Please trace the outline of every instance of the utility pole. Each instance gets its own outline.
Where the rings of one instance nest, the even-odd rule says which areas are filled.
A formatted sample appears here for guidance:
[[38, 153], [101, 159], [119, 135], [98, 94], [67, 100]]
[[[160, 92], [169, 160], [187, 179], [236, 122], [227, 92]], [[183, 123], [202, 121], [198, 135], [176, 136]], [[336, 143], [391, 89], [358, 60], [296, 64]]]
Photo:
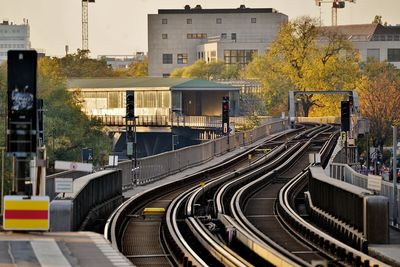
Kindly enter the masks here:
[[93, 3], [96, 1], [94, 0], [82, 0], [82, 50], [85, 51], [89, 50], [88, 41], [88, 3], [92, 2]]
[[396, 126], [392, 126], [393, 130], [393, 153], [392, 168], [393, 168], [392, 172], [393, 176], [393, 225], [397, 224], [398, 211], [397, 194], [397, 128]]

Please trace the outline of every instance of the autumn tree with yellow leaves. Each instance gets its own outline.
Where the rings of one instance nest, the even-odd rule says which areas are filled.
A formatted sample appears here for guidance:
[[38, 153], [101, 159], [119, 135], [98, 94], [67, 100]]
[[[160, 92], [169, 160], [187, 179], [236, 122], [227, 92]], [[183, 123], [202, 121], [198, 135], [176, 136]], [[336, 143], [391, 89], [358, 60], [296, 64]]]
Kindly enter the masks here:
[[[315, 19], [308, 17], [301, 17], [282, 26], [277, 38], [266, 53], [255, 58], [248, 66], [246, 70], [247, 77], [260, 79], [263, 85], [266, 104], [271, 114], [287, 109], [287, 101], [288, 91], [315, 91], [338, 90], [351, 90], [355, 89], [359, 77], [358, 54], [352, 47], [351, 43], [342, 35], [330, 28], [319, 27]], [[338, 110], [339, 104], [331, 102], [333, 97], [311, 95], [302, 95], [298, 100], [302, 110], [303, 116], [308, 116], [314, 107], [324, 107], [329, 106], [333, 109]], [[313, 115], [325, 115], [317, 112]]]

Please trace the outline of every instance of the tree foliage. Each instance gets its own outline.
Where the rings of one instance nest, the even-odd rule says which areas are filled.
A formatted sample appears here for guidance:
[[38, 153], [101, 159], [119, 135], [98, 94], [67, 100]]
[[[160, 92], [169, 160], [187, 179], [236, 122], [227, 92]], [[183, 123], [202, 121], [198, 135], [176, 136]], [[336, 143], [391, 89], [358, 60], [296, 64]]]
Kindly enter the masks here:
[[124, 77], [147, 77], [148, 75], [148, 59], [146, 56], [143, 61], [139, 61], [131, 63], [128, 67], [127, 69], [118, 69], [114, 70], [114, 72], [115, 76]]
[[[356, 87], [358, 76], [358, 67], [357, 63], [359, 58], [357, 54], [345, 37], [334, 31], [317, 27], [317, 21], [309, 17], [301, 17], [285, 24], [281, 29], [276, 40], [272, 43], [268, 52], [255, 58], [248, 66], [245, 73], [249, 77], [260, 79], [264, 87], [266, 98], [266, 105], [273, 114], [277, 110], [282, 110], [282, 106], [287, 106], [287, 94], [289, 90], [300, 91], [351, 90]], [[316, 106], [321, 107], [330, 102], [329, 98], [321, 97], [316, 98], [314, 95], [305, 95], [298, 98], [303, 111], [303, 116], [308, 116], [312, 107]]]
[[111, 147], [109, 139], [102, 131], [102, 126], [98, 121], [90, 120], [86, 117], [80, 109], [79, 103], [75, 97], [66, 90], [66, 78], [63, 73], [65, 72], [58, 63], [57, 58], [49, 59], [45, 58], [38, 61], [38, 95], [43, 98], [46, 110], [44, 124], [48, 151], [51, 159], [80, 161], [81, 149], [85, 147], [93, 148], [94, 152], [94, 160], [98, 163], [104, 160], [104, 156], [109, 152]]
[[[103, 163], [111, 148], [111, 142], [102, 129], [101, 124], [97, 121], [90, 120], [81, 112], [79, 104], [71, 93], [66, 90], [66, 79], [65, 75], [66, 71], [59, 64], [60, 60], [56, 58], [42, 58], [38, 60], [37, 87], [37, 95], [44, 100], [44, 106], [45, 110], [44, 117], [45, 141], [49, 157], [51, 162], [55, 160], [62, 160], [81, 161], [81, 149], [85, 147], [93, 148], [94, 152], [94, 159], [95, 163]], [[7, 78], [6, 64], [0, 65], [0, 99], [1, 107], [6, 107], [7, 87]], [[0, 128], [0, 147], [4, 144], [5, 129], [3, 119]]]
[[54, 58], [58, 63], [62, 71], [63, 76], [68, 78], [75, 77], [106, 77], [115, 76], [111, 67], [107, 65], [106, 61], [102, 59], [98, 60], [89, 58], [87, 50], [82, 50], [78, 49], [76, 54], [69, 54], [64, 57], [60, 58]]
[[195, 78], [208, 80], [223, 79], [235, 79], [239, 78], [240, 74], [240, 69], [239, 65], [225, 65], [225, 63], [221, 61], [218, 61], [207, 63], [203, 60], [198, 60], [193, 64], [186, 67], [176, 69], [171, 73], [171, 77]]
[[360, 98], [360, 109], [361, 115], [369, 118], [370, 124], [370, 131], [372, 138], [382, 145], [384, 143], [391, 144], [392, 125], [400, 126], [400, 72], [392, 65], [385, 62], [379, 62], [375, 60], [369, 59], [366, 63], [362, 65], [362, 71], [363, 77], [358, 90]]

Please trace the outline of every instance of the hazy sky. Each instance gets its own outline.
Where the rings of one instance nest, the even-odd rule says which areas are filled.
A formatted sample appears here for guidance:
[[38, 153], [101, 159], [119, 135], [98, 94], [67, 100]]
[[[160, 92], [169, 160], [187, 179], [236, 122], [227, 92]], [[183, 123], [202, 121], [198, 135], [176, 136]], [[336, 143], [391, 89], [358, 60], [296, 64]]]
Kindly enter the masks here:
[[[213, 0], [108, 0], [96, 0], [96, 3], [89, 3], [89, 47], [93, 56], [104, 54], [131, 54], [137, 51], [147, 51], [147, 14], [156, 14], [158, 9], [181, 9], [187, 4], [194, 6], [199, 3], [204, 8], [237, 8], [240, 4], [244, 4], [248, 7], [255, 8], [274, 8], [280, 12], [288, 15], [290, 19], [305, 15], [318, 18], [321, 16], [323, 25], [331, 25], [331, 4], [326, 3], [320, 8], [315, 5], [315, 0]], [[43, 49], [47, 54], [52, 56], [63, 55], [67, 44], [72, 52], [81, 47], [81, 0], [0, 0], [0, 19], [7, 19], [17, 24], [22, 24], [24, 18], [29, 19], [32, 48]], [[346, 2], [346, 8], [338, 10], [338, 24], [353, 24], [370, 23], [377, 14], [382, 16], [383, 21], [393, 25], [400, 24], [400, 0], [357, 0], [355, 4]]]

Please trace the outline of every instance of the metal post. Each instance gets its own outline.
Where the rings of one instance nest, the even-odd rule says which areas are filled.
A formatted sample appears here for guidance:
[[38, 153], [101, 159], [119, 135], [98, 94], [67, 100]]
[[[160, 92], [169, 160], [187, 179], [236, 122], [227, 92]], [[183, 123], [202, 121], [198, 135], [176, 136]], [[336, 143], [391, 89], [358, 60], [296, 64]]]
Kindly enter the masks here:
[[5, 148], [3, 147], [1, 147], [2, 155], [2, 162], [1, 167], [2, 165], [1, 178], [1, 200], [0, 198], [1, 204], [1, 214], [3, 214], [4, 202], [3, 204], [4, 198], [4, 169], [5, 163], [4, 165], [5, 155]]
[[348, 150], [347, 135], [347, 131], [345, 131], [345, 164], [348, 164]]
[[398, 212], [397, 193], [397, 154], [397, 128], [396, 126], [392, 126], [393, 130], [393, 162], [392, 160], [393, 172], [393, 224], [396, 225], [397, 223]]

